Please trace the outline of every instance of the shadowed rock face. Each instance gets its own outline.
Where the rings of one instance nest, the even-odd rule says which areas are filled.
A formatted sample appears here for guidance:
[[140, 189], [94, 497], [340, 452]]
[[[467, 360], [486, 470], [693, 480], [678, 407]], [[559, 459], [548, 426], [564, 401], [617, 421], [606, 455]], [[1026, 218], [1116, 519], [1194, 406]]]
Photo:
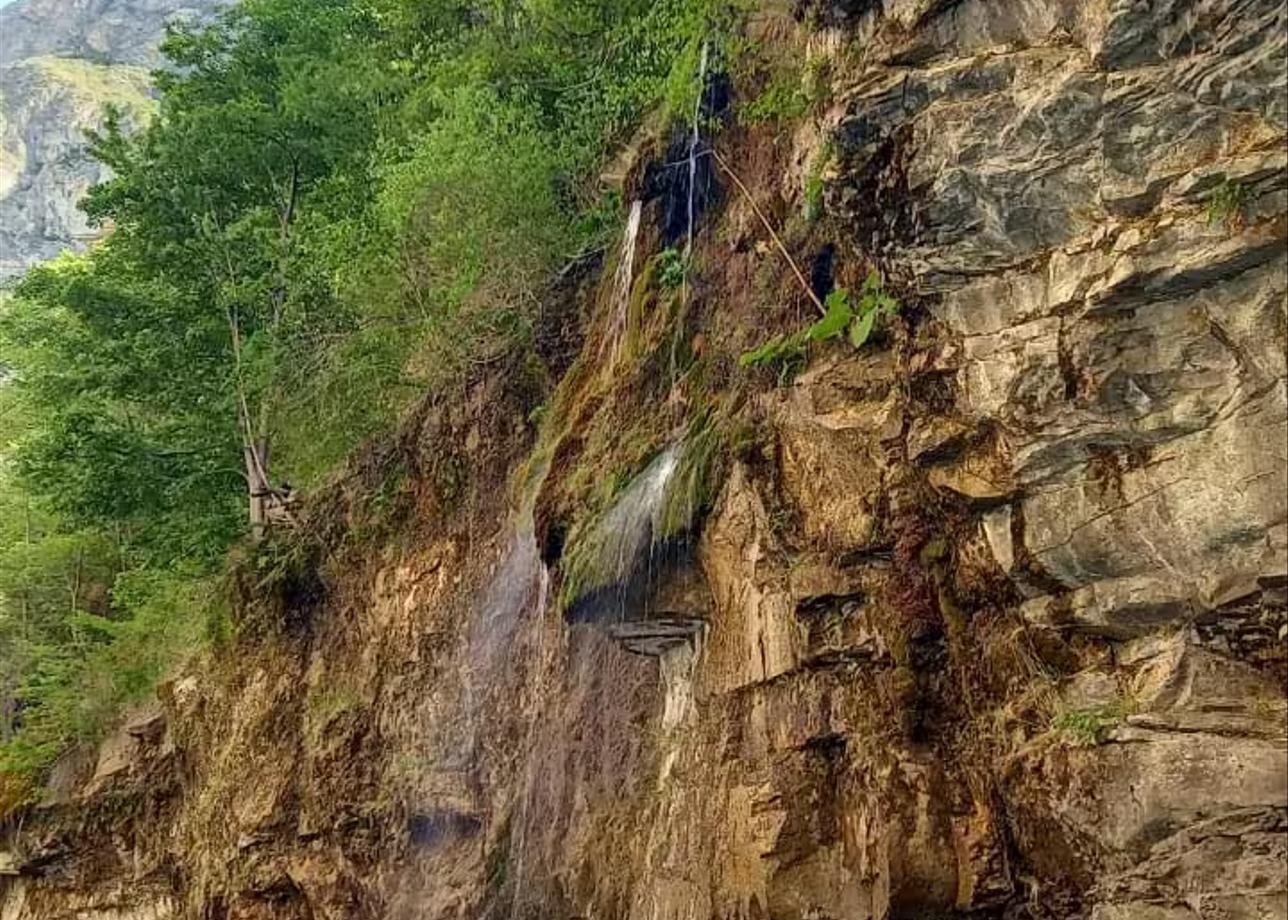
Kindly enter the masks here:
[[[801, 4], [803, 18], [850, 30], [865, 54], [836, 60], [835, 100], [821, 130], [793, 137], [792, 163], [807, 163], [830, 136], [838, 160], [825, 189], [838, 278], [875, 255], [906, 306], [883, 345], [822, 349], [802, 375], [751, 394], [763, 442], [730, 469], [685, 561], [632, 582], [659, 531], [651, 513], [623, 516], [570, 609], [533, 602], [490, 632], [482, 604], [512, 545], [500, 484], [528, 450], [520, 407], [496, 377], [405, 433], [414, 471], [468, 442], [497, 448], [457, 459], [480, 498], [455, 520], [426, 499], [418, 538], [328, 573], [330, 593], [307, 638], [239, 647], [237, 657], [166, 690], [167, 729], [106, 744], [97, 775], [136, 818], [93, 798], [34, 814], [0, 862], [29, 877], [0, 892], [0, 915], [44, 920], [99, 909], [152, 918], [595, 918], [599, 920], [906, 920], [958, 916], [1028, 920], [1282, 920], [1288, 917], [1288, 755], [1285, 736], [1288, 602], [1285, 364], [1288, 330], [1285, 6], [1268, 0], [1090, 0], [888, 0], [883, 4]], [[761, 321], [751, 290], [761, 225], [727, 194], [696, 251], [711, 304], [693, 318], [710, 340]], [[732, 130], [717, 141], [764, 205], [782, 191], [786, 167], [763, 152], [790, 142]], [[495, 681], [471, 694], [470, 675], [497, 662]], [[553, 585], [566, 585], [568, 559], [549, 551]], [[1213, 193], [1238, 185], [1240, 207], [1223, 211]], [[625, 600], [655, 615], [612, 621]], [[477, 632], [505, 640], [479, 656]]]
[[84, 130], [99, 126], [103, 106], [109, 102], [121, 106], [134, 124], [144, 122], [153, 107], [148, 95], [148, 69], [161, 63], [157, 48], [167, 21], [190, 20], [211, 14], [224, 0], [19, 0], [0, 9], [0, 281], [17, 275], [30, 265], [82, 244], [91, 232], [76, 204], [88, 188], [104, 177], [100, 166], [87, 156]]

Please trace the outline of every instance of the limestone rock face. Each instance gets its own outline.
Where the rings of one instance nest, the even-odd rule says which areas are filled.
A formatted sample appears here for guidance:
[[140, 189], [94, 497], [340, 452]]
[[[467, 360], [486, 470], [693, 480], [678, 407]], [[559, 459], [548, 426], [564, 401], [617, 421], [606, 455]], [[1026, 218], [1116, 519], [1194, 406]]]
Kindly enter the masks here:
[[[1108, 6], [1098, 17], [1043, 4], [960, 5], [954, 21], [977, 19], [981, 32], [1036, 46], [968, 63], [957, 57], [980, 49], [974, 30], [946, 30], [937, 39], [950, 62], [929, 71], [903, 74], [896, 88], [857, 95], [841, 131], [884, 138], [902, 150], [912, 236], [895, 257], [960, 344], [949, 364], [955, 375], [956, 417], [1000, 432], [989, 448], [1007, 476], [993, 496], [1012, 505], [1016, 546], [1045, 584], [1058, 588], [1057, 613], [1097, 631], [1125, 636], [1155, 627], [1176, 611], [1208, 611], [1260, 592], [1285, 572], [1284, 206], [1285, 200], [1283, 9], [1279, 4]], [[1219, 186], [1234, 183], [1250, 192], [1239, 214], [1216, 215], [1205, 205]], [[1070, 30], [1069, 38], [1052, 43], [1047, 27]], [[977, 498], [953, 475], [941, 480]], [[1265, 40], [1243, 40], [1244, 29], [1256, 30]], [[846, 195], [861, 205], [862, 187]]]
[[[568, 468], [599, 419], [620, 438], [656, 370], [598, 369], [594, 317], [585, 344], [588, 366], [569, 372], [551, 411], [572, 413], [566, 436], [538, 454], [550, 466], [534, 512], [517, 525], [504, 486], [534, 448], [520, 374], [491, 373], [416, 413], [391, 452], [409, 481], [406, 535], [357, 552], [337, 538], [321, 596], [269, 598], [234, 651], [164, 689], [165, 721], [118, 739], [100, 759], [95, 795], [48, 806], [0, 849], [2, 918], [85, 916], [117, 893], [120, 915], [237, 920], [482, 920], [925, 920], [961, 916], [1015, 920], [1288, 920], [1288, 406], [1286, 402], [1288, 195], [1288, 9], [1279, 0], [890, 0], [795, 4], [800, 22], [770, 3], [757, 28], [829, 56], [834, 91], [828, 109], [794, 134], [736, 126], [716, 140], [763, 211], [781, 217], [798, 208], [795, 176], [829, 149], [822, 224], [782, 234], [792, 246], [833, 246], [840, 280], [880, 266], [904, 310], [863, 349], [829, 342], [797, 376], [743, 372], [736, 354], [764, 340], [757, 274], [782, 265], [751, 208], [731, 193], [698, 236], [691, 322], [736, 378], [747, 436], [728, 452], [682, 583], [672, 585], [686, 634], [628, 649], [594, 624], [568, 624], [561, 608], [567, 532], [550, 519], [560, 485], [612, 467]], [[333, 535], [365, 524], [360, 500], [387, 472], [368, 457], [321, 504], [317, 531]], [[470, 471], [447, 498], [435, 484], [440, 470]], [[651, 559], [644, 529], [629, 556]]]
[[167, 21], [208, 15], [222, 0], [19, 0], [0, 9], [0, 282], [21, 273], [26, 267], [83, 244], [91, 232], [76, 205], [87, 189], [103, 177], [101, 167], [87, 155], [84, 131], [100, 125], [103, 105], [110, 103], [124, 109], [128, 123], [143, 123], [154, 106], [148, 94], [148, 70], [159, 63], [157, 47]]

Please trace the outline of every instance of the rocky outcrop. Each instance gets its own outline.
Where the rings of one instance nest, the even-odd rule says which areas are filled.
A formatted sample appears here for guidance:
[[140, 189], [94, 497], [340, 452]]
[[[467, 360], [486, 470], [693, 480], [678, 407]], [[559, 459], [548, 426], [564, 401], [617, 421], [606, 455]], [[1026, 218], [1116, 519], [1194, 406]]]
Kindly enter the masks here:
[[92, 234], [76, 204], [90, 186], [104, 177], [101, 166], [88, 156], [84, 131], [101, 125], [103, 106], [111, 104], [123, 110], [128, 124], [143, 122], [153, 107], [148, 88], [148, 69], [160, 63], [157, 47], [167, 21], [205, 16], [220, 5], [219, 0], [183, 3], [172, 0], [19, 0], [0, 9], [0, 281], [18, 275], [28, 266], [83, 244]]
[[[801, 260], [830, 244], [840, 284], [878, 264], [905, 308], [866, 348], [827, 344], [797, 377], [736, 367], [738, 352], [801, 322], [803, 299], [746, 197], [727, 187], [698, 238], [694, 301], [680, 311], [646, 265], [636, 277], [623, 332], [597, 305], [615, 289], [613, 264], [580, 297], [592, 316], [583, 352], [550, 398], [540, 434], [524, 423], [540, 389], [512, 367], [426, 406], [394, 445], [371, 452], [313, 512], [327, 546], [316, 572], [287, 572], [270, 598], [247, 605], [238, 645], [164, 690], [165, 726], [126, 729], [90, 794], [36, 811], [8, 846], [16, 872], [1, 917], [472, 918], [891, 920], [955, 916], [1171, 920], [1288, 918], [1288, 628], [1288, 410], [1285, 400], [1288, 91], [1283, 4], [1258, 0], [801, 4], [802, 25], [768, 11], [761, 33], [830, 61], [835, 93], [826, 113], [794, 134], [729, 125], [716, 146]], [[667, 448], [709, 429], [725, 432], [699, 524], [687, 523], [680, 578], [646, 550], [677, 533], [643, 497]], [[685, 633], [627, 647], [611, 637], [612, 603], [634, 625], [683, 611]], [[627, 585], [642, 566], [648, 590], [611, 595], [584, 624], [566, 621], [585, 588]], [[645, 204], [637, 263], [662, 245], [665, 194]], [[808, 173], [825, 176], [825, 219], [792, 221]], [[405, 485], [389, 522], [363, 503], [396, 474]], [[610, 329], [628, 343], [608, 361]]]

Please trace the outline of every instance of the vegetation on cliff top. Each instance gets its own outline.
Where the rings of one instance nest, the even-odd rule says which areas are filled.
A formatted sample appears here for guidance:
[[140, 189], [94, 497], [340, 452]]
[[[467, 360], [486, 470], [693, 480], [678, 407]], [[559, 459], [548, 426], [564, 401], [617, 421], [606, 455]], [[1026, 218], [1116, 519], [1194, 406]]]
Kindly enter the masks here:
[[60, 750], [99, 731], [107, 712], [147, 691], [177, 653], [194, 648], [207, 618], [205, 586], [264, 508], [264, 491], [324, 482], [358, 442], [390, 426], [408, 401], [530, 341], [543, 280], [565, 259], [600, 243], [606, 225], [593, 171], [645, 110], [667, 103], [687, 112], [699, 42], [728, 4], [697, 0], [245, 0], [207, 29], [174, 31], [163, 48], [171, 68], [155, 76], [160, 108], [147, 129], [129, 135], [117, 111], [94, 141], [94, 153], [115, 176], [90, 192], [84, 205], [91, 218], [114, 232], [87, 256], [65, 258], [30, 272], [0, 309], [0, 417], [0, 775], [28, 790]]

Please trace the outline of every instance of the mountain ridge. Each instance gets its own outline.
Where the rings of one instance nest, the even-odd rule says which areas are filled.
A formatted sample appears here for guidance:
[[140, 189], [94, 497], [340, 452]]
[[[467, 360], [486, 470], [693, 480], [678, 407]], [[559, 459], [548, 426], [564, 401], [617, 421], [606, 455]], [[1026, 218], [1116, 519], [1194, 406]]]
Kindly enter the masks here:
[[150, 107], [148, 70], [161, 62], [158, 47], [167, 23], [210, 16], [225, 0], [19, 0], [0, 8], [0, 283], [15, 278], [32, 265], [70, 249], [79, 249], [93, 233], [76, 205], [87, 189], [105, 177], [104, 169], [89, 156], [84, 132], [100, 123], [105, 102], [124, 106], [133, 122], [145, 120]]

